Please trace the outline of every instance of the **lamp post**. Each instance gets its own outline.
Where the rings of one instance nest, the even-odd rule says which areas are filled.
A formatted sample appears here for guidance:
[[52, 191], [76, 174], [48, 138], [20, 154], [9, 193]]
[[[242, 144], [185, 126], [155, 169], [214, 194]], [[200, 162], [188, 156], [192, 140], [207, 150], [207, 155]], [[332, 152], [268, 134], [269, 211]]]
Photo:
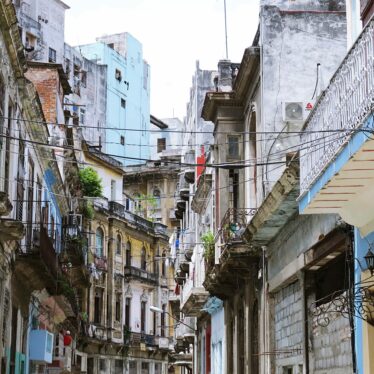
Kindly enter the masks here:
[[163, 314], [164, 313], [168, 315], [173, 319], [179, 323], [189, 328], [195, 332], [195, 328], [194, 328], [187, 324], [176, 318], [171, 314], [169, 312], [165, 311], [158, 307], [154, 306], [150, 306], [150, 310], [155, 313]]

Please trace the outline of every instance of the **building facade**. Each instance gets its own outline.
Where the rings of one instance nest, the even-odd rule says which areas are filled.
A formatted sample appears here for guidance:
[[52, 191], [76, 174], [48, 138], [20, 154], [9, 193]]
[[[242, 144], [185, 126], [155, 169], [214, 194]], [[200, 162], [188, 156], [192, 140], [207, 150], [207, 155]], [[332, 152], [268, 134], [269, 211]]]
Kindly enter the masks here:
[[337, 296], [342, 307], [336, 309], [331, 302], [326, 304], [324, 311], [330, 329], [337, 318], [350, 317], [354, 334], [356, 357], [355, 368], [357, 373], [366, 373], [374, 370], [371, 352], [373, 341], [373, 328], [372, 309], [373, 303], [371, 292], [373, 286], [372, 255], [373, 230], [369, 196], [372, 189], [370, 182], [371, 174], [371, 163], [369, 155], [371, 151], [371, 137], [373, 121], [373, 102], [372, 59], [365, 56], [373, 56], [372, 44], [373, 40], [373, 22], [371, 16], [373, 12], [373, 3], [364, 1], [360, 2], [348, 1], [348, 47], [350, 48], [326, 89], [317, 102], [313, 111], [305, 124], [302, 140], [311, 141], [310, 131], [328, 131], [331, 135], [331, 142], [327, 143], [320, 149], [313, 144], [306, 150], [301, 151], [301, 171], [299, 208], [301, 214], [337, 214], [347, 223], [353, 226], [353, 247], [354, 274], [346, 293]]

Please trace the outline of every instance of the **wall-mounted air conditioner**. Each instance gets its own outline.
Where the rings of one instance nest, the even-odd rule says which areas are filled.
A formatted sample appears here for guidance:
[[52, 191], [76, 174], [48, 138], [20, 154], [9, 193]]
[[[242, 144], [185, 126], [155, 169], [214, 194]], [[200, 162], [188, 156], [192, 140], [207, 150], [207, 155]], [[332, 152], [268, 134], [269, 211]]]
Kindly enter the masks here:
[[287, 102], [283, 102], [282, 105], [282, 109], [283, 121], [288, 122], [301, 122], [305, 121], [305, 120], [309, 114], [309, 113], [313, 108], [313, 102], [303, 102], [293, 101], [289, 101]]
[[53, 339], [54, 335], [46, 330], [33, 330], [30, 332], [29, 343], [29, 360], [44, 363], [52, 363], [53, 347]]

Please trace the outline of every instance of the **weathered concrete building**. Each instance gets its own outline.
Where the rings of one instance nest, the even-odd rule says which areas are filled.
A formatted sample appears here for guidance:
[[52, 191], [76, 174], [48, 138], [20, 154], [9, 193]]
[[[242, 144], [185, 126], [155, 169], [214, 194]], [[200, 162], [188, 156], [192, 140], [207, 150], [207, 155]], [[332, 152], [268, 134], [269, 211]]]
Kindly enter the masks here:
[[[214, 121], [215, 148], [213, 158], [216, 165], [213, 178], [216, 208], [216, 250], [215, 263], [206, 274], [204, 285], [209, 292], [224, 300], [226, 351], [224, 372], [253, 373], [259, 372], [292, 373], [308, 371], [351, 372], [353, 359], [349, 319], [341, 320], [328, 331], [320, 330], [317, 319], [313, 319], [309, 306], [313, 303], [321, 304], [327, 286], [344, 289], [348, 281], [344, 276], [348, 269], [343, 259], [351, 253], [349, 230], [339, 226], [338, 216], [322, 217], [306, 221], [298, 216], [297, 198], [299, 193], [298, 176], [298, 157], [296, 153], [300, 146], [298, 132], [312, 105], [313, 91], [317, 91], [322, 69], [324, 78], [330, 77], [343, 56], [345, 47], [345, 14], [343, 9], [329, 7], [325, 4], [269, 2], [262, 2], [260, 9], [260, 25], [252, 46], [245, 51], [239, 70], [235, 73], [229, 62], [221, 62], [219, 84], [226, 86], [232, 80], [232, 90], [207, 94], [202, 114], [204, 119]], [[328, 333], [337, 338], [328, 345], [336, 352], [333, 359], [329, 349], [312, 349], [322, 343]], [[331, 266], [335, 269], [341, 282], [332, 282], [326, 274], [331, 274]]]

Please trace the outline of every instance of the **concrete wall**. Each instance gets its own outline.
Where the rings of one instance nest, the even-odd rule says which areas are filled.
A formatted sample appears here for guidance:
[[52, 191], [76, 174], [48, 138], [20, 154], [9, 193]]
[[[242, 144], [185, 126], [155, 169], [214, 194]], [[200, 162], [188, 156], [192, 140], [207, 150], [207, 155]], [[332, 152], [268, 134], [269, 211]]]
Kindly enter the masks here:
[[[274, 294], [274, 331], [275, 343], [274, 348], [278, 354], [274, 355], [275, 372], [283, 374], [283, 368], [290, 367], [298, 369], [298, 366], [303, 365], [303, 311], [302, 291], [300, 287], [300, 283], [296, 281]], [[293, 371], [300, 374], [303, 371]]]
[[[86, 58], [97, 61], [97, 63], [107, 65], [107, 107], [106, 126], [116, 130], [107, 130], [106, 137], [106, 141], [110, 143], [110, 154], [117, 156], [118, 160], [127, 165], [133, 164], [137, 164], [149, 158], [150, 99], [150, 69], [148, 64], [143, 60], [141, 44], [129, 34], [127, 33], [121, 35], [126, 39], [126, 57], [119, 53], [102, 42], [78, 47]], [[116, 79], [116, 70], [121, 71], [121, 79]], [[121, 135], [125, 137], [125, 145], [120, 144]], [[126, 131], [126, 129], [135, 129], [139, 131]], [[121, 105], [125, 100], [125, 108]]]
[[[260, 11], [260, 43], [262, 47], [262, 107], [267, 109], [261, 114], [262, 131], [268, 131], [285, 132], [285, 134], [266, 135], [266, 141], [261, 155], [267, 162], [277, 162], [283, 160], [287, 152], [295, 152], [300, 142], [297, 135], [287, 134], [288, 131], [301, 131], [302, 122], [297, 123], [285, 122], [282, 115], [282, 102], [311, 102], [314, 91], [325, 87], [346, 53], [346, 29], [345, 12], [327, 12], [324, 5], [317, 2], [311, 9], [319, 12], [297, 11], [303, 9], [309, 9], [309, 1], [288, 2], [281, 0], [263, 2]], [[283, 167], [276, 165], [268, 165], [264, 170], [263, 181], [267, 193], [272, 186], [282, 173]], [[321, 63], [321, 74], [317, 85], [317, 63]]]
[[[28, 55], [33, 59], [42, 62], [49, 62], [49, 48], [56, 50], [56, 62], [62, 64], [64, 60], [64, 32], [65, 12], [69, 7], [60, 0], [28, 0], [26, 1], [22, 1], [22, 6], [17, 9], [17, 13], [21, 21], [21, 25], [25, 28], [22, 36], [24, 43], [26, 39], [26, 30], [36, 36], [40, 37], [37, 46], [33, 52]], [[30, 21], [31, 18], [34, 22]]]
[[333, 314], [329, 316], [331, 319], [330, 323], [325, 327], [321, 327], [315, 321], [313, 324], [311, 340], [312, 340], [313, 351], [311, 355], [314, 362], [314, 368], [310, 369], [317, 374], [323, 374], [327, 373], [332, 374], [349, 374], [353, 372], [352, 359], [351, 334], [351, 329], [348, 318], [338, 314], [334, 315]]

